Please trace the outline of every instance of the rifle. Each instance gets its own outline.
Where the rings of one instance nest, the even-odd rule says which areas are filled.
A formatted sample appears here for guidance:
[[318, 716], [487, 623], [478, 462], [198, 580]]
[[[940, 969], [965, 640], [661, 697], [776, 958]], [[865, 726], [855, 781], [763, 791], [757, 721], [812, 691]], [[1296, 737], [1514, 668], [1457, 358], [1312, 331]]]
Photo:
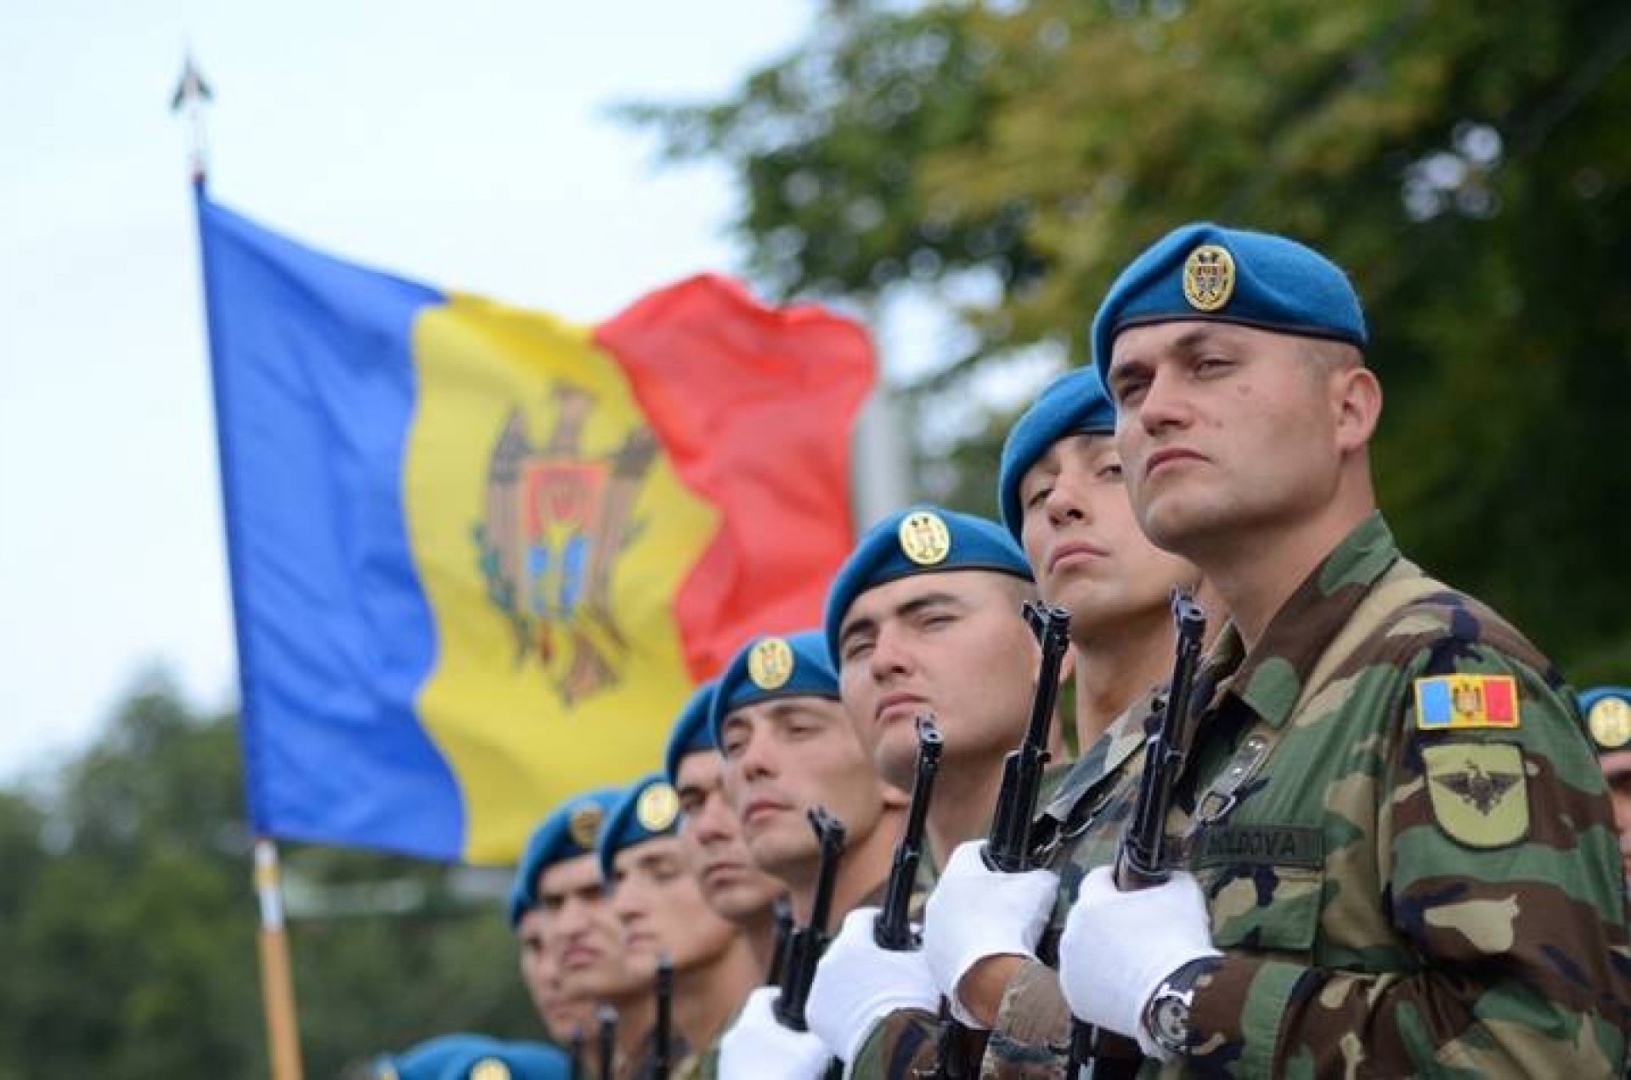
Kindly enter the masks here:
[[615, 1072], [615, 1058], [618, 1017], [616, 1010], [609, 1006], [602, 1006], [598, 1008], [599, 1032], [599, 1067], [600, 1080], [614, 1080]]
[[[1021, 611], [1041, 647], [1042, 654], [1025, 735], [1020, 745], [1005, 757], [1002, 780], [988, 839], [981, 853], [988, 868], [1005, 873], [1020, 873], [1032, 868], [1030, 830], [1040, 793], [1042, 775], [1050, 756], [1047, 747], [1056, 702], [1063, 657], [1069, 645], [1069, 613], [1061, 607], [1027, 602]], [[945, 1009], [939, 1038], [934, 1076], [938, 1078], [959, 1078], [977, 1074], [985, 1038], [951, 1017]]]
[[879, 947], [892, 951], [910, 951], [921, 947], [921, 936], [911, 928], [910, 903], [922, 856], [927, 813], [943, 747], [943, 738], [931, 714], [916, 717], [918, 745], [914, 779], [905, 828], [895, 848], [882, 906], [874, 924], [874, 940]]
[[1145, 763], [1135, 804], [1118, 849], [1115, 871], [1116, 886], [1123, 891], [1145, 889], [1164, 883], [1171, 874], [1164, 864], [1166, 841], [1165, 823], [1173, 790], [1186, 759], [1192, 691], [1206, 626], [1205, 614], [1186, 592], [1175, 589], [1171, 604], [1177, 629], [1176, 654], [1172, 677], [1163, 701], [1158, 702], [1147, 728]]
[[982, 853], [987, 866], [999, 872], [1018, 873], [1031, 868], [1029, 833], [1038, 800], [1043, 772], [1049, 759], [1048, 744], [1063, 657], [1069, 643], [1069, 612], [1056, 606], [1026, 602], [1022, 612], [1042, 647], [1042, 656], [1025, 737], [1019, 746], [1005, 757], [1002, 780], [990, 834]]
[[819, 805], [808, 810], [808, 817], [820, 843], [820, 858], [809, 923], [793, 930], [789, 939], [779, 995], [773, 1005], [773, 1013], [779, 1024], [796, 1031], [806, 1031], [805, 1009], [818, 961], [828, 942], [827, 930], [838, 863], [846, 842], [844, 825]]
[[656, 1016], [655, 1015], [653, 1059], [650, 1077], [654, 1080], [668, 1080], [671, 1066], [671, 1015], [673, 991], [673, 965], [667, 953], [663, 952], [658, 955], [655, 974]]
[[574, 1027], [569, 1042], [569, 1080], [581, 1080], [581, 1074], [585, 1036], [583, 1027], [580, 1023]]
[[[1168, 880], [1171, 872], [1165, 865], [1166, 832], [1165, 823], [1173, 791], [1186, 758], [1193, 686], [1206, 627], [1206, 615], [1186, 592], [1180, 589], [1173, 592], [1172, 609], [1177, 631], [1173, 672], [1165, 694], [1158, 697], [1146, 724], [1145, 764], [1132, 814], [1123, 833], [1114, 868], [1115, 883], [1121, 891], [1134, 891], [1154, 887]], [[1096, 1028], [1073, 1017], [1066, 1077], [1075, 1077], [1095, 1058]]]
[[786, 896], [779, 896], [772, 903], [772, 916], [774, 931], [772, 956], [766, 979], [766, 985], [779, 985], [784, 971], [787, 952], [793, 928], [793, 917], [790, 903]]

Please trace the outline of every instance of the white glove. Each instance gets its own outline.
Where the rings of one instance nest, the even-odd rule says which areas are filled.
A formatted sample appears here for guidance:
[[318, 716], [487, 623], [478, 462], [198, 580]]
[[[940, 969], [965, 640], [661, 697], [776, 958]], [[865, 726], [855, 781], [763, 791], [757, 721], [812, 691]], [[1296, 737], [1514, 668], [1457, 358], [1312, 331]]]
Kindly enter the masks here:
[[1012, 955], [1033, 958], [1059, 886], [1058, 876], [1050, 870], [1034, 870], [1013, 874], [989, 870], [982, 857], [983, 841], [969, 841], [957, 846], [929, 897], [925, 908], [924, 957], [937, 986], [950, 1003], [953, 1016], [967, 1027], [986, 1029], [957, 999], [957, 989], [964, 975], [979, 961], [991, 956]]
[[851, 910], [820, 959], [806, 1006], [807, 1025], [847, 1065], [851, 1065], [874, 1024], [896, 1010], [913, 1008], [936, 1011], [941, 995], [920, 951], [889, 951], [875, 944], [873, 927], [880, 909], [872, 906]]
[[774, 1017], [772, 1006], [780, 992], [779, 987], [763, 986], [750, 993], [736, 1021], [721, 1037], [718, 1072], [719, 1080], [820, 1080], [833, 1056], [825, 1044], [814, 1033], [795, 1031], [781, 1025]]
[[1078, 897], [1070, 909], [1060, 943], [1060, 984], [1066, 1001], [1077, 1018], [1137, 1040], [1144, 1054], [1165, 1061], [1172, 1057], [1153, 1040], [1142, 1024], [1145, 1007], [1163, 980], [1194, 960], [1223, 955], [1211, 944], [1209, 916], [1200, 886], [1189, 872], [1175, 872], [1165, 884], [1145, 890], [1122, 892], [1116, 888], [1111, 868], [1103, 867], [1091, 871], [1083, 880]]

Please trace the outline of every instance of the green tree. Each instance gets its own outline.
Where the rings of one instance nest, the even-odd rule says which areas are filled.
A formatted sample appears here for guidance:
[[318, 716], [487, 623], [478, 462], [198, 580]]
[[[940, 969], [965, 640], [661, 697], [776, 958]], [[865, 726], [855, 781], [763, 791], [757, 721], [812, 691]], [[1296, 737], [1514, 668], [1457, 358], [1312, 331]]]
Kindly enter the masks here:
[[[256, 921], [235, 723], [231, 716], [199, 717], [188, 710], [168, 684], [158, 680], [137, 690], [120, 708], [105, 736], [41, 790], [0, 794], [0, 1080], [55, 1075], [138, 1080], [158, 1076], [257, 1077], [267, 1072], [256, 950]], [[402, 913], [332, 913], [289, 921], [307, 1075], [336, 1077], [349, 1064], [454, 1029], [515, 1037], [539, 1036], [516, 971], [515, 948], [495, 902], [473, 902], [454, 893], [450, 868], [353, 851], [291, 845], [283, 859], [289, 878], [353, 889], [386, 879], [420, 886]]]
[[[1372, 358], [1390, 394], [1376, 453], [1383, 505], [1407, 548], [1431, 569], [1505, 609], [1583, 683], [1631, 671], [1631, 618], [1619, 602], [1631, 577], [1619, 545], [1631, 518], [1631, 480], [1612, 436], [1631, 387], [1627, 199], [1631, 149], [1618, 133], [1631, 96], [1631, 12], [1604, 0], [1490, 6], [1466, 0], [1385, 0], [1367, 5], [1250, 0], [1227, 4], [1158, 0], [1070, 0], [910, 6], [830, 0], [809, 42], [748, 78], [725, 102], [631, 108], [626, 115], [655, 129], [670, 160], [720, 159], [738, 175], [744, 202], [734, 224], [748, 251], [748, 267], [767, 287], [886, 304], [905, 287], [925, 290], [968, 322], [971, 346], [948, 351], [925, 392], [963, 396], [981, 369], [1040, 345], [1077, 364], [1086, 361], [1085, 329], [1112, 275], [1140, 248], [1179, 222], [1198, 218], [1291, 233], [1327, 250], [1355, 276], [1373, 328]], [[993, 410], [990, 432], [947, 457], [975, 481], [949, 490], [970, 509], [990, 512], [989, 457], [1009, 416]]]

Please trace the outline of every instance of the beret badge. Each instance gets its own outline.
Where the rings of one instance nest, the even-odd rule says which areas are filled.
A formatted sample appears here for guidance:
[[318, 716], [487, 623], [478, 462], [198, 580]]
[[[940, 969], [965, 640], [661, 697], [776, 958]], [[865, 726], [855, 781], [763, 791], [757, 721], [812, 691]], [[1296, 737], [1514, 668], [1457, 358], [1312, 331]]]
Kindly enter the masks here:
[[469, 1074], [470, 1080], [510, 1080], [511, 1074], [507, 1066], [501, 1061], [495, 1058], [485, 1058], [476, 1064]]
[[1591, 736], [1599, 746], [1606, 750], [1620, 749], [1631, 743], [1631, 706], [1619, 697], [1608, 696], [1603, 698], [1592, 705], [1587, 717], [1587, 721]]
[[1183, 268], [1182, 287], [1185, 300], [1195, 309], [1204, 312], [1214, 312], [1224, 307], [1233, 295], [1235, 284], [1235, 264], [1232, 256], [1225, 248], [1214, 244], [1205, 244], [1194, 249], [1187, 258]]
[[679, 813], [679, 801], [675, 791], [668, 783], [658, 782], [646, 788], [640, 795], [635, 809], [637, 822], [649, 832], [658, 833], [670, 828]]
[[793, 674], [794, 656], [791, 647], [785, 639], [778, 637], [769, 637], [754, 644], [748, 658], [748, 668], [749, 676], [755, 686], [762, 690], [775, 690], [786, 684]]
[[568, 832], [574, 843], [583, 848], [595, 848], [603, 817], [603, 811], [598, 805], [587, 805], [574, 809], [571, 813], [568, 824]]
[[933, 566], [944, 562], [950, 553], [951, 537], [948, 526], [940, 516], [932, 511], [923, 510], [909, 514], [900, 523], [897, 534], [902, 553], [913, 563], [920, 566]]

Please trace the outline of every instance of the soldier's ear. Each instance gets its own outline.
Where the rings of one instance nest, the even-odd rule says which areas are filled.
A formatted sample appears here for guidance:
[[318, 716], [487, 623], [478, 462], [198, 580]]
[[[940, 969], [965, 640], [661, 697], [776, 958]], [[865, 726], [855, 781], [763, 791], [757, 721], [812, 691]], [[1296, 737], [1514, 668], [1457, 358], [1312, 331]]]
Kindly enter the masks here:
[[1351, 365], [1332, 373], [1332, 403], [1335, 416], [1337, 447], [1344, 452], [1362, 451], [1374, 433], [1381, 413], [1383, 400], [1382, 388], [1374, 372], [1362, 365]]

